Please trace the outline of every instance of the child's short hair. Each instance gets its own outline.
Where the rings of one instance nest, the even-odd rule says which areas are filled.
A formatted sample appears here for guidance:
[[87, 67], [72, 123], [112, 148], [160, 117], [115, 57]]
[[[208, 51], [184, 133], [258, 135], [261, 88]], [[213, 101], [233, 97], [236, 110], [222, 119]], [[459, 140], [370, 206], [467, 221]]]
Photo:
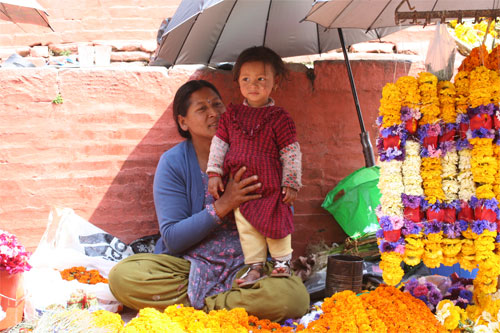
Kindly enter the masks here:
[[270, 64], [275, 72], [275, 75], [286, 79], [288, 75], [288, 71], [285, 65], [280, 56], [271, 49], [264, 46], [255, 46], [246, 49], [240, 53], [233, 68], [233, 81], [238, 81], [240, 73], [241, 68], [244, 63], [251, 62], [262, 62], [266, 64]]

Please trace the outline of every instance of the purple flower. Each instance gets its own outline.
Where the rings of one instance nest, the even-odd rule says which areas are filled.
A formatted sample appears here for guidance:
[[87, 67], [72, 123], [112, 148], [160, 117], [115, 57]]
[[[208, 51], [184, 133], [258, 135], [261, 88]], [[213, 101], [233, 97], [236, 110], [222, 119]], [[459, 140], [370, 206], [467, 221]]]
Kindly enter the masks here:
[[443, 223], [443, 232], [447, 237], [448, 238], [457, 238], [461, 236], [461, 232], [460, 227], [457, 223], [453, 224]]
[[500, 243], [500, 234], [498, 234], [495, 239], [496, 244], [497, 243]]
[[485, 128], [481, 127], [481, 128], [473, 130], [472, 133], [472, 137], [475, 138], [494, 138], [495, 134], [494, 135], [494, 130], [489, 130]]
[[490, 209], [496, 212], [498, 216], [499, 207], [498, 209], [498, 202], [495, 197], [491, 199], [487, 199], [483, 200], [483, 207], [489, 209]]
[[462, 289], [461, 291], [460, 289], [459, 297], [460, 297], [467, 300], [469, 302], [473, 301], [472, 300], [473, 293], [470, 291], [466, 289]]
[[455, 223], [458, 223], [460, 231], [462, 231], [462, 232], [467, 230], [469, 225], [467, 221], [463, 220], [459, 220]]
[[428, 296], [422, 295], [418, 296], [415, 296], [416, 298], [422, 300], [427, 306], [429, 303], [427, 297]]
[[393, 230], [393, 226], [389, 217], [390, 216], [382, 216], [379, 221], [380, 227], [381, 227], [383, 231], [389, 231]]
[[467, 114], [466, 113], [460, 114], [460, 112], [457, 116], [457, 124], [465, 123], [468, 124], [469, 122], [469, 118]]
[[469, 202], [470, 207], [473, 209], [477, 208], [475, 207], [480, 207], [482, 205], [482, 201], [476, 197], [474, 196], [472, 196]]
[[412, 222], [412, 221], [405, 219], [404, 225], [402, 229], [402, 232], [404, 236], [406, 236], [412, 234], [417, 234], [421, 232], [422, 227], [417, 224]]
[[444, 141], [439, 144], [439, 148], [441, 149], [443, 155], [445, 155], [447, 152], [452, 151], [456, 149], [456, 142], [454, 141]]
[[379, 238], [383, 238], [384, 236], [383, 231], [382, 229], [378, 229], [376, 232], [376, 237]]
[[457, 144], [456, 147], [458, 151], [465, 149], [471, 149], [472, 147], [472, 146], [467, 139], [462, 139], [464, 140], [457, 140]]
[[394, 251], [395, 247], [396, 247], [393, 243], [385, 241], [381, 241], [379, 248], [380, 252], [390, 252]]
[[442, 227], [442, 223], [437, 221], [430, 221], [432, 222], [427, 222], [425, 227], [424, 231], [426, 234], [433, 233], [438, 233], [441, 231]]
[[408, 207], [414, 209], [419, 207], [422, 201], [422, 197], [419, 196], [409, 195], [402, 193], [402, 200], [404, 207]]
[[477, 220], [473, 222], [471, 228], [473, 232], [479, 235], [483, 233], [484, 230], [487, 226], [487, 221], [485, 220]]
[[429, 300], [431, 304], [436, 305], [441, 301], [443, 297], [440, 291], [435, 287], [431, 289], [428, 295]]
[[412, 293], [414, 288], [419, 285], [418, 280], [415, 278], [411, 278], [405, 285], [405, 291]]
[[406, 121], [412, 119], [413, 117], [413, 115], [410, 108], [406, 106], [403, 106], [401, 109], [401, 119], [402, 121]]
[[497, 226], [495, 222], [486, 221], [486, 229], [490, 231], [495, 231], [497, 230]]

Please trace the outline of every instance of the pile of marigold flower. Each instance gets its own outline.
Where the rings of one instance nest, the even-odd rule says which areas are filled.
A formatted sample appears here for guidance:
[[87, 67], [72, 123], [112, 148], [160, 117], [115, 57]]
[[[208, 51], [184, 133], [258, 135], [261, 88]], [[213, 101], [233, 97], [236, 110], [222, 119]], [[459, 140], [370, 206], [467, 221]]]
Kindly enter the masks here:
[[151, 308], [144, 308], [140, 310], [137, 316], [125, 324], [119, 314], [103, 310], [93, 311], [73, 309], [66, 309], [52, 313], [45, 314], [42, 318], [44, 327], [67, 327], [72, 326], [75, 332], [94, 332], [103, 331], [127, 333], [150, 332], [189, 332], [193, 333], [204, 332], [250, 332], [254, 333], [287, 332], [408, 332], [444, 332], [444, 328], [423, 302], [404, 292], [390, 286], [381, 285], [375, 291], [357, 296], [351, 291], [339, 292], [324, 300], [321, 307], [322, 313], [317, 320], [311, 322], [305, 327], [301, 324], [293, 323], [284, 326], [266, 319], [260, 319], [247, 313], [244, 308], [213, 310], [208, 313], [181, 305], [172, 305], [161, 311]]
[[357, 296], [352, 291], [348, 290], [337, 293], [330, 297], [325, 299], [322, 305], [323, 313], [318, 320], [312, 322], [301, 332], [427, 332], [447, 332], [422, 301], [415, 298], [408, 293], [403, 292], [391, 286], [381, 285], [371, 292]]
[[88, 270], [82, 266], [76, 266], [64, 270], [60, 272], [62, 279], [69, 281], [76, 280], [81, 283], [90, 284], [104, 283], [108, 283], [108, 280], [101, 275], [97, 269]]
[[399, 78], [396, 83], [388, 83], [383, 89], [377, 122], [380, 130], [377, 145], [380, 157], [380, 171], [379, 188], [382, 195], [377, 215], [381, 228], [377, 233], [384, 281], [390, 285], [397, 285], [403, 276], [402, 261], [409, 265], [418, 265], [421, 261], [430, 268], [436, 268], [442, 264], [449, 266], [459, 263], [462, 268], [469, 270], [479, 267], [479, 271], [474, 283], [475, 294], [495, 293], [500, 272], [500, 238], [497, 232], [500, 225], [500, 74], [500, 45], [489, 53], [483, 45], [474, 49], [461, 65], [453, 83], [449, 81], [439, 81], [433, 73], [421, 72], [417, 78], [409, 76]]

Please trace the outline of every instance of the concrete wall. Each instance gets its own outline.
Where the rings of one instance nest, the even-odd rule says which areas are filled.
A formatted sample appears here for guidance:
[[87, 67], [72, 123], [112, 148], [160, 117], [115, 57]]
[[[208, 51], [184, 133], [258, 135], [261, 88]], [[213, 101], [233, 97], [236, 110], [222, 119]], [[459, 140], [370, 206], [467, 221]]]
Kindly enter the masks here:
[[[81, 216], [126, 242], [155, 233], [157, 228], [152, 195], [152, 183], [156, 165], [161, 153], [180, 141], [171, 115], [172, 99], [178, 87], [189, 79], [201, 77], [214, 82], [227, 102], [240, 102], [241, 98], [227, 71], [181, 67], [171, 69], [148, 67], [133, 69], [56, 69], [52, 68], [18, 69], [0, 68], [0, 228], [15, 233], [28, 248], [35, 249], [45, 228], [50, 208], [55, 206], [72, 208]], [[296, 255], [303, 254], [308, 243], [342, 241], [346, 236], [331, 215], [320, 207], [326, 194], [343, 178], [364, 165], [359, 136], [360, 129], [343, 61], [321, 61], [309, 70], [303, 65], [294, 65], [291, 77], [274, 96], [278, 105], [284, 106], [295, 120], [303, 153], [303, 186], [296, 203], [296, 231], [292, 238]], [[352, 65], [365, 122], [374, 146], [376, 133], [375, 120], [383, 85], [405, 74], [412, 66], [395, 63], [392, 55], [390, 60], [353, 61]], [[59, 93], [63, 99], [62, 105], [52, 102]]]

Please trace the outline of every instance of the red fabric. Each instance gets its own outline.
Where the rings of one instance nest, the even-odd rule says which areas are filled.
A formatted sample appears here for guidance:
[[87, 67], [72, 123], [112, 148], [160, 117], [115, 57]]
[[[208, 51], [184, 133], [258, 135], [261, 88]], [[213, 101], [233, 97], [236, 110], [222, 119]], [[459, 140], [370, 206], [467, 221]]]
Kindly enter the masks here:
[[424, 138], [423, 142], [423, 146], [428, 149], [429, 146], [431, 146], [435, 149], [437, 148], [438, 136], [428, 136]]
[[474, 210], [474, 215], [476, 220], [486, 220], [490, 222], [495, 222], [496, 220], [496, 214], [493, 210], [485, 208], [480, 207], [476, 207]]
[[417, 130], [417, 120], [414, 118], [409, 118], [405, 123], [405, 128], [410, 134], [414, 134]]
[[478, 114], [471, 118], [470, 119], [470, 129], [473, 130], [479, 129], [482, 127], [488, 129], [492, 129], [493, 123], [491, 118], [492, 117], [487, 114]]
[[456, 131], [455, 129], [452, 129], [442, 134], [439, 138], [439, 142], [443, 142], [452, 141], [454, 140]]
[[429, 221], [433, 221], [433, 220], [442, 222], [444, 218], [444, 211], [443, 209], [435, 210], [431, 208], [428, 208], [426, 212], [428, 222]]
[[473, 219], [473, 211], [471, 207], [467, 204], [462, 203], [461, 205], [461, 209], [458, 214], [458, 219], [460, 220], [464, 220], [468, 222], [471, 222]]
[[383, 139], [384, 150], [388, 150], [386, 149], [391, 148], [397, 147], [399, 150], [401, 141], [398, 135], [394, 136], [388, 136], [388, 137]]
[[399, 228], [398, 230], [384, 231], [384, 239], [390, 242], [395, 242], [399, 240], [401, 234], [401, 230]]
[[421, 222], [423, 218], [423, 213], [420, 207], [415, 208], [405, 207], [404, 210], [404, 217], [409, 220], [413, 222]]
[[496, 114], [493, 117], [494, 125], [495, 129], [500, 129], [500, 120]]
[[234, 174], [241, 166], [246, 166], [247, 170], [243, 177], [257, 174], [263, 186], [255, 192], [262, 194], [262, 199], [253, 200], [244, 203], [239, 207], [242, 214], [263, 236], [275, 239], [283, 238], [290, 234], [294, 231], [291, 207], [283, 203], [283, 196], [281, 192], [282, 169], [279, 152], [283, 148], [297, 141], [295, 124], [288, 113], [282, 108], [273, 106], [258, 108], [242, 105], [234, 105], [230, 104], [225, 112], [221, 117], [216, 135], [222, 140], [229, 144], [229, 150], [225, 156], [223, 170], [226, 177], [230, 173]]
[[459, 129], [460, 139], [465, 139], [467, 135], [467, 131], [469, 127], [470, 126], [466, 123], [460, 123]]
[[456, 219], [456, 209], [454, 208], [443, 208], [442, 210], [444, 211], [443, 222], [450, 223], [455, 223]]

